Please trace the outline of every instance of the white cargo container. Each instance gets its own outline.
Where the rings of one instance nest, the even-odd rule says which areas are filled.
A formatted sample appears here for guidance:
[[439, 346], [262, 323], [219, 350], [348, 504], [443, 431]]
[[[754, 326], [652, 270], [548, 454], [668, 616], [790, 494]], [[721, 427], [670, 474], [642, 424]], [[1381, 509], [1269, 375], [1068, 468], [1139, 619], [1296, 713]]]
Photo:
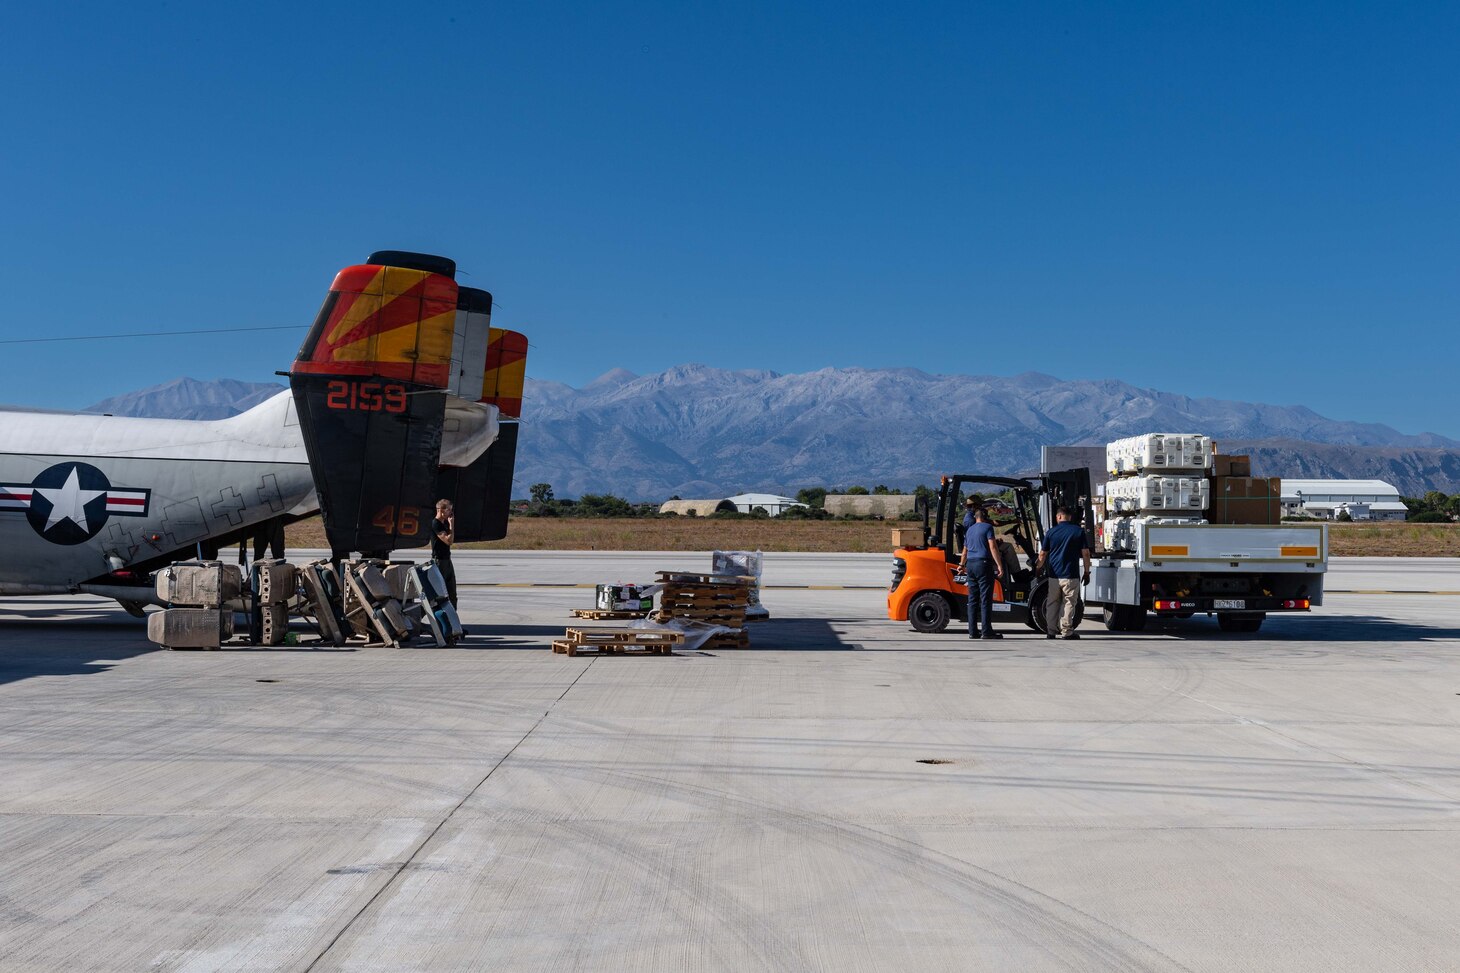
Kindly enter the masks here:
[[1186, 477], [1155, 475], [1139, 475], [1109, 481], [1105, 486], [1108, 513], [1116, 514], [1135, 514], [1143, 512], [1179, 513], [1198, 515], [1210, 506], [1210, 481], [1202, 477]]
[[1106, 450], [1107, 470], [1117, 476], [1148, 472], [1159, 473], [1167, 471], [1204, 471], [1212, 467], [1212, 449], [1210, 437], [1199, 434], [1151, 433], [1118, 440], [1108, 444]]
[[1140, 551], [1145, 529], [1151, 525], [1206, 525], [1207, 520], [1195, 517], [1140, 516], [1110, 517], [1101, 526], [1102, 547], [1108, 552], [1132, 552]]

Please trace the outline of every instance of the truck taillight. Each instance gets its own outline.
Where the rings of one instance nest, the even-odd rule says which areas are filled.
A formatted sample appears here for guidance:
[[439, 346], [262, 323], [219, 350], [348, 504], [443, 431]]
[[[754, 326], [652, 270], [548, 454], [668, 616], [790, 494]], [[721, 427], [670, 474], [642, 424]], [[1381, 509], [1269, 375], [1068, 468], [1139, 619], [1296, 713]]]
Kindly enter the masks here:
[[1310, 608], [1310, 599], [1296, 599], [1294, 600], [1287, 600], [1283, 602], [1284, 609], [1294, 609], [1305, 610]]

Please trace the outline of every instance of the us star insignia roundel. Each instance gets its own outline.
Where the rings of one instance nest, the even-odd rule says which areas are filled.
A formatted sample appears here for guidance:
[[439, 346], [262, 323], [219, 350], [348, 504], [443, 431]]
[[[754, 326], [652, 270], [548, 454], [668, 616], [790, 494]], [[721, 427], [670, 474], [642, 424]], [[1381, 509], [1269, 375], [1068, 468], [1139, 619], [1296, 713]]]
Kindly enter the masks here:
[[112, 516], [146, 517], [150, 506], [150, 489], [115, 489], [101, 470], [89, 464], [71, 461], [52, 466], [43, 471], [29, 484], [0, 484], [0, 511], [23, 511], [31, 527], [45, 540], [62, 545], [80, 544], [95, 536]]

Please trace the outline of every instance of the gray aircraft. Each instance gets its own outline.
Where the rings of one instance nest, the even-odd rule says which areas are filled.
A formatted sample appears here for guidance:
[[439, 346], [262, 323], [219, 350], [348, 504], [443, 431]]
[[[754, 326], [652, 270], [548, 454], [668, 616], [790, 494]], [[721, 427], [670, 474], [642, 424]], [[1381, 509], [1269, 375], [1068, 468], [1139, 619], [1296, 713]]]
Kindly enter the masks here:
[[134, 613], [155, 599], [151, 573], [168, 564], [243, 542], [273, 524], [322, 513], [332, 553], [376, 556], [429, 542], [433, 505], [439, 496], [454, 500], [458, 541], [504, 537], [528, 346], [522, 334], [490, 327], [491, 294], [456, 284], [453, 260], [401, 251], [381, 251], [339, 272], [288, 374], [291, 388], [239, 415], [214, 422], [22, 411], [0, 411], [0, 595], [96, 594], [114, 598]]

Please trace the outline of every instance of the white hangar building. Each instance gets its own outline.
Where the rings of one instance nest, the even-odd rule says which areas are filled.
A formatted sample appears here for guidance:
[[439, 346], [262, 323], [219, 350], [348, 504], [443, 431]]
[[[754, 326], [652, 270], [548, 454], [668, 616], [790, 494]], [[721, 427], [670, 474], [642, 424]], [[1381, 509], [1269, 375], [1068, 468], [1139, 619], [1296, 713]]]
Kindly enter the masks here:
[[1318, 480], [1282, 478], [1282, 503], [1285, 516], [1306, 514], [1332, 520], [1342, 508], [1347, 507], [1354, 519], [1405, 520], [1408, 513], [1397, 488], [1381, 480], [1342, 480], [1338, 479]]

